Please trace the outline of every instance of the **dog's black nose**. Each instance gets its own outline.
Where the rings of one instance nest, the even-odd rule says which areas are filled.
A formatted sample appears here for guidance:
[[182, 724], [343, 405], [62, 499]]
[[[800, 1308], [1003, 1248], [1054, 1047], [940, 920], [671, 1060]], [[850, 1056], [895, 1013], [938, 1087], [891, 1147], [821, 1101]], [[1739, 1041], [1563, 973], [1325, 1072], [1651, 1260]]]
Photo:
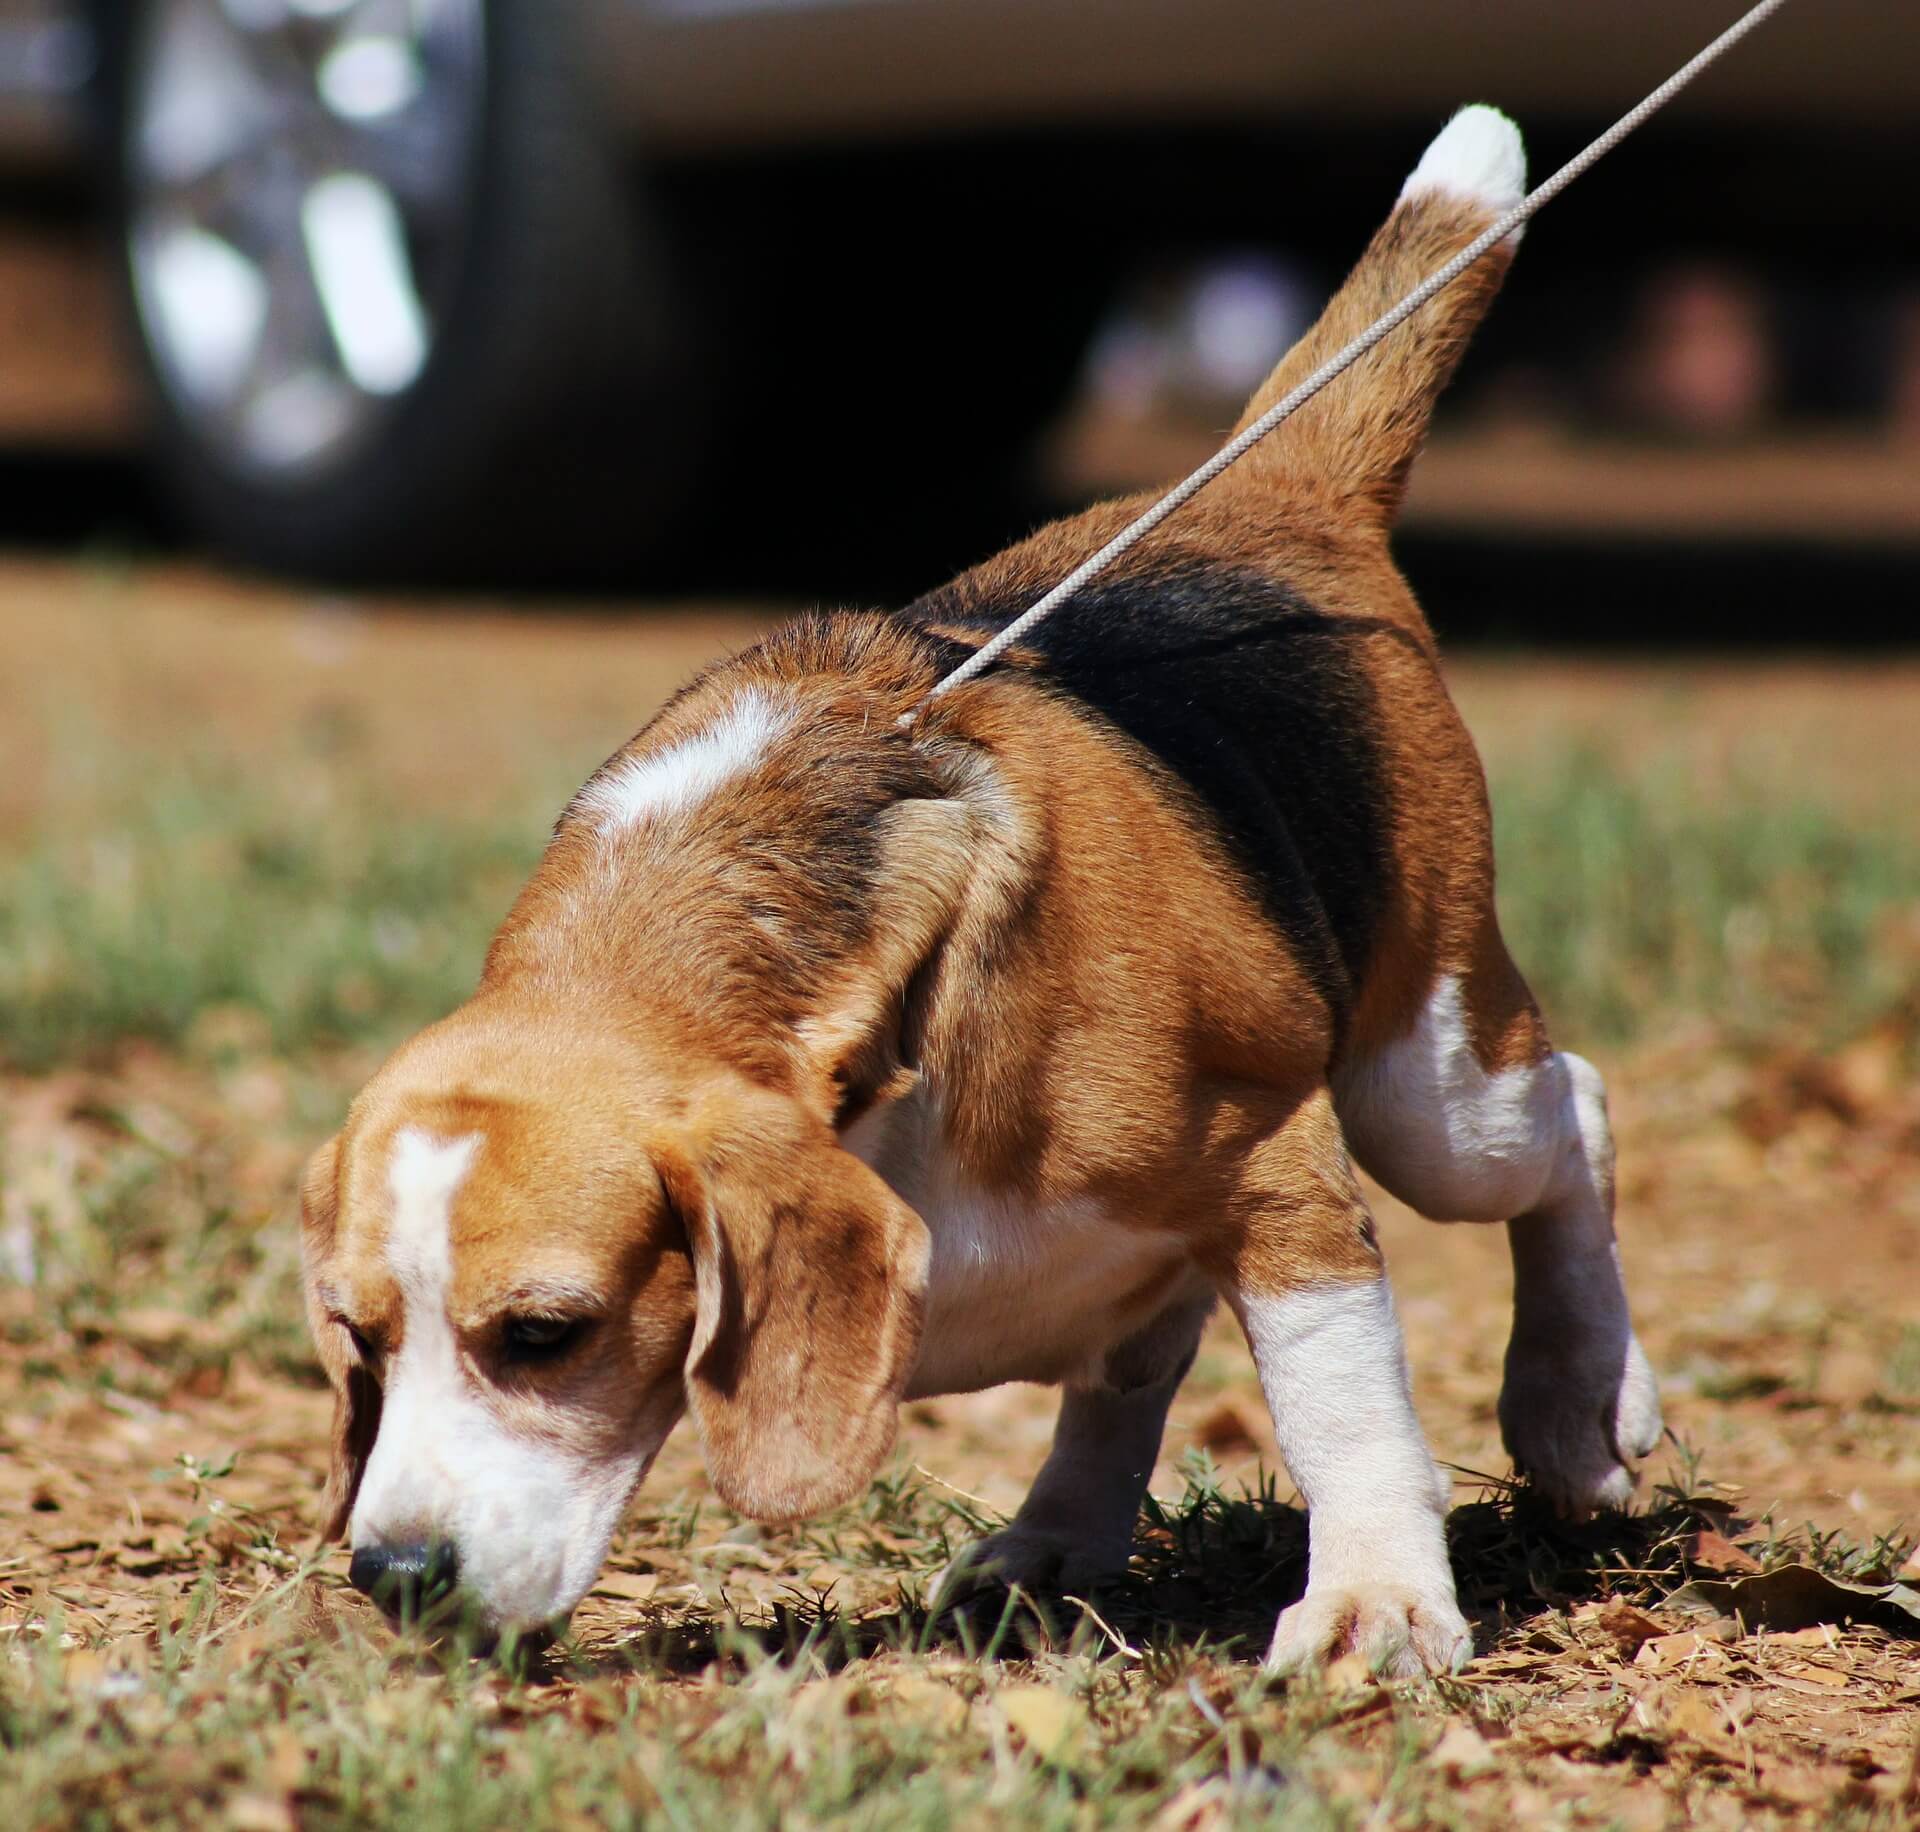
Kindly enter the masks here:
[[399, 1623], [417, 1622], [453, 1595], [459, 1581], [459, 1559], [452, 1543], [439, 1540], [404, 1543], [378, 1543], [357, 1548], [351, 1555], [349, 1581]]

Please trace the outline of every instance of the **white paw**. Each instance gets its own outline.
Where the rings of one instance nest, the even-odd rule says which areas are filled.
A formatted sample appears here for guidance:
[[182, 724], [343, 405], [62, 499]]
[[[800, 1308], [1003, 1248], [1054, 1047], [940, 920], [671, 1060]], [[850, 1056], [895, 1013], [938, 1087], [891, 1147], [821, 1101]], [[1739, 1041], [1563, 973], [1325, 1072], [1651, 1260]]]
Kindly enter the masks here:
[[1131, 1556], [1131, 1542], [1105, 1541], [1024, 1526], [1017, 1522], [965, 1547], [937, 1576], [930, 1592], [937, 1606], [955, 1603], [986, 1589], [1019, 1587], [1029, 1592], [1081, 1595], [1125, 1570]]
[[1663, 1428], [1656, 1378], [1637, 1340], [1630, 1331], [1620, 1336], [1564, 1338], [1553, 1346], [1515, 1342], [1509, 1348], [1499, 1410], [1503, 1439], [1518, 1471], [1562, 1514], [1577, 1519], [1600, 1509], [1624, 1507], [1637, 1483], [1634, 1466], [1657, 1447]]
[[1472, 1634], [1458, 1607], [1449, 1578], [1420, 1585], [1386, 1583], [1310, 1586], [1305, 1597], [1281, 1612], [1264, 1666], [1279, 1676], [1310, 1670], [1348, 1653], [1358, 1653], [1375, 1673], [1389, 1679], [1417, 1679], [1426, 1675], [1460, 1671], [1473, 1656]]

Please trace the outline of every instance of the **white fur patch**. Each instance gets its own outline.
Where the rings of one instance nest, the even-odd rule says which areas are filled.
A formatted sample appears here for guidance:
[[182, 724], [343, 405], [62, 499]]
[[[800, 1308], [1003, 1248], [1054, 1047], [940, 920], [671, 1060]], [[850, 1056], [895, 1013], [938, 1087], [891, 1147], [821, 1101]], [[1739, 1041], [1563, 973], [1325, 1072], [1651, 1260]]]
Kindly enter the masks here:
[[1368, 1581], [1391, 1574], [1408, 1549], [1400, 1543], [1411, 1527], [1416, 1541], [1445, 1508], [1451, 1486], [1435, 1467], [1413, 1409], [1403, 1342], [1389, 1287], [1384, 1278], [1350, 1284], [1318, 1286], [1273, 1296], [1243, 1295], [1237, 1303], [1273, 1417], [1279, 1449], [1310, 1511], [1316, 1582], [1324, 1548], [1331, 1568], [1323, 1574]]
[[1470, 200], [1496, 216], [1519, 202], [1526, 191], [1526, 158], [1520, 130], [1507, 116], [1492, 107], [1477, 104], [1461, 109], [1433, 141], [1403, 185], [1402, 201], [1430, 191]]
[[462, 1585], [496, 1625], [540, 1623], [568, 1611], [593, 1583], [622, 1509], [659, 1444], [637, 1445], [610, 1460], [573, 1458], [507, 1430], [483, 1397], [478, 1379], [466, 1365], [447, 1309], [453, 1269], [452, 1207], [483, 1139], [476, 1133], [447, 1141], [410, 1127], [397, 1135], [388, 1172], [392, 1203], [387, 1263], [406, 1304], [401, 1345], [386, 1372], [380, 1425], [351, 1518], [352, 1545], [449, 1542], [459, 1555]]
[[1657, 1382], [1633, 1332], [1613, 1221], [1613, 1148], [1600, 1073], [1578, 1055], [1560, 1056], [1569, 1092], [1564, 1139], [1552, 1181], [1538, 1209], [1509, 1223], [1515, 1278], [1515, 1323], [1500, 1403], [1503, 1434], [1515, 1459], [1564, 1512], [1624, 1506], [1634, 1487], [1632, 1463], [1652, 1453], [1662, 1429]]
[[407, 1300], [410, 1317], [416, 1306], [437, 1314], [443, 1311], [451, 1274], [450, 1217], [452, 1203], [482, 1140], [476, 1132], [446, 1142], [416, 1128], [405, 1128], [396, 1135], [389, 1170], [389, 1190], [393, 1204], [387, 1247], [389, 1268]]
[[1548, 1187], [1568, 1141], [1578, 1147], [1578, 1127], [1565, 1059], [1557, 1057], [1488, 1075], [1474, 1051], [1459, 980], [1451, 975], [1438, 980], [1411, 1034], [1342, 1069], [1334, 1086], [1337, 1111], [1355, 1155], [1371, 1174], [1424, 1215], [1441, 1220], [1503, 1220], [1532, 1211]]
[[758, 690], [742, 691], [708, 728], [660, 751], [625, 757], [583, 788], [575, 805], [594, 819], [604, 834], [630, 825], [684, 812], [700, 804], [731, 779], [746, 774], [792, 722], [792, 712]]
[[1180, 1241], [1121, 1224], [1090, 1200], [1039, 1208], [980, 1188], [968, 1179], [945, 1146], [943, 1115], [936, 1097], [924, 1083], [908, 1097], [863, 1117], [841, 1137], [843, 1147], [875, 1170], [926, 1221], [931, 1249], [920, 1353], [908, 1390], [910, 1398], [978, 1389], [1008, 1381], [1097, 1381], [1105, 1352], [1144, 1320], [1129, 1308], [1158, 1268], [1166, 1268], [1165, 1303], [1177, 1300], [1190, 1279]]
[[1410, 1035], [1343, 1069], [1334, 1089], [1339, 1116], [1356, 1159], [1403, 1201], [1436, 1220], [1509, 1221], [1515, 1272], [1515, 1322], [1500, 1405], [1503, 1434], [1516, 1460], [1557, 1506], [1570, 1513], [1623, 1504], [1633, 1489], [1632, 1461], [1650, 1453], [1662, 1430], [1656, 1382], [1632, 1331], [1613, 1225], [1613, 1150], [1602, 1079], [1583, 1058], [1565, 1053], [1488, 1075], [1472, 1048], [1459, 981], [1442, 978]]
[[1403, 1342], [1385, 1278], [1346, 1285], [1317, 1287], [1271, 1296], [1239, 1294], [1235, 1301], [1252, 1348], [1283, 1458], [1309, 1509], [1309, 1576], [1306, 1597], [1282, 1613], [1267, 1662], [1283, 1671], [1314, 1664], [1351, 1639], [1363, 1654], [1393, 1671], [1443, 1670], [1469, 1657], [1472, 1643], [1457, 1606], [1442, 1526], [1451, 1487], [1429, 1454], [1411, 1402]]

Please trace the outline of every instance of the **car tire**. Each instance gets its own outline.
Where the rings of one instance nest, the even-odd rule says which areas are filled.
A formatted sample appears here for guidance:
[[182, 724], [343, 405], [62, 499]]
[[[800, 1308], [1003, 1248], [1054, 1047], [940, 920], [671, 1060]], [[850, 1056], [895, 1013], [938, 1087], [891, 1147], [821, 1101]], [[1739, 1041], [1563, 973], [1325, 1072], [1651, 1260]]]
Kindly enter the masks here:
[[[192, 318], [169, 320], [153, 250], [182, 220], [175, 193], [154, 179], [160, 110], [193, 61], [177, 49], [184, 14], [213, 0], [132, 0], [109, 28], [106, 90], [114, 228], [128, 321], [149, 407], [150, 447], [160, 483], [186, 520], [225, 554], [268, 569], [339, 581], [552, 579], [627, 565], [667, 530], [701, 473], [701, 411], [664, 243], [616, 137], [598, 109], [577, 0], [475, 0], [482, 49], [467, 137], [434, 242], [434, 262], [408, 265], [435, 282], [423, 309], [425, 353], [404, 385], [361, 401], [363, 424], [298, 462], [263, 461], [251, 416], [186, 384], [178, 341], [196, 336]], [[298, 214], [302, 247], [317, 249], [309, 189], [280, 185], [261, 163], [261, 181], [236, 181], [223, 207], [239, 222], [253, 184], [264, 247], [296, 242], [295, 226], [272, 215]]]

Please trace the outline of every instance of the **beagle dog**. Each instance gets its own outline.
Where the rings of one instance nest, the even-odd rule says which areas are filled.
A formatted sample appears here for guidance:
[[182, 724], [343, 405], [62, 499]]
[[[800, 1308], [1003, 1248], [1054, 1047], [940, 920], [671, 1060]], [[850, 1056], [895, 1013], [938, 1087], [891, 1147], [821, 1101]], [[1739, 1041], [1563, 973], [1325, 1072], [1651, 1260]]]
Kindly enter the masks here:
[[[846, 1502], [888, 1456], [902, 1400], [1028, 1380], [1064, 1390], [1052, 1451], [1017, 1517], [968, 1555], [962, 1575], [1077, 1590], [1123, 1568], [1169, 1405], [1217, 1299], [1238, 1316], [1311, 1530], [1307, 1593], [1280, 1614], [1268, 1664], [1290, 1671], [1354, 1649], [1396, 1675], [1453, 1669], [1471, 1654], [1442, 1532], [1448, 1493], [1414, 1415], [1400, 1330], [1355, 1164], [1430, 1218], [1507, 1222], [1517, 1282], [1499, 1419], [1516, 1466], [1565, 1512], [1620, 1504], [1661, 1429], [1654, 1379], [1631, 1330], [1614, 1237], [1612, 1148], [1600, 1075], [1556, 1050], [1498, 931], [1485, 782], [1387, 538], [1432, 405], [1512, 257], [1511, 241], [1454, 285], [993, 669], [902, 722], [935, 682], [1142, 508], [1120, 501], [1047, 529], [902, 611], [810, 615], [696, 679], [581, 788], [492, 944], [474, 996], [387, 1061], [305, 1176], [302, 1239], [310, 1323], [338, 1400], [326, 1514], [351, 1536], [353, 1580], [399, 1610], [449, 1595], [495, 1629], [562, 1618], [591, 1586], [623, 1510], [676, 1421], [690, 1413], [717, 1493], [745, 1516], [788, 1521]], [[1245, 410], [1257, 415], [1522, 195], [1524, 155], [1511, 122], [1475, 106], [1439, 134], [1344, 287]]]

